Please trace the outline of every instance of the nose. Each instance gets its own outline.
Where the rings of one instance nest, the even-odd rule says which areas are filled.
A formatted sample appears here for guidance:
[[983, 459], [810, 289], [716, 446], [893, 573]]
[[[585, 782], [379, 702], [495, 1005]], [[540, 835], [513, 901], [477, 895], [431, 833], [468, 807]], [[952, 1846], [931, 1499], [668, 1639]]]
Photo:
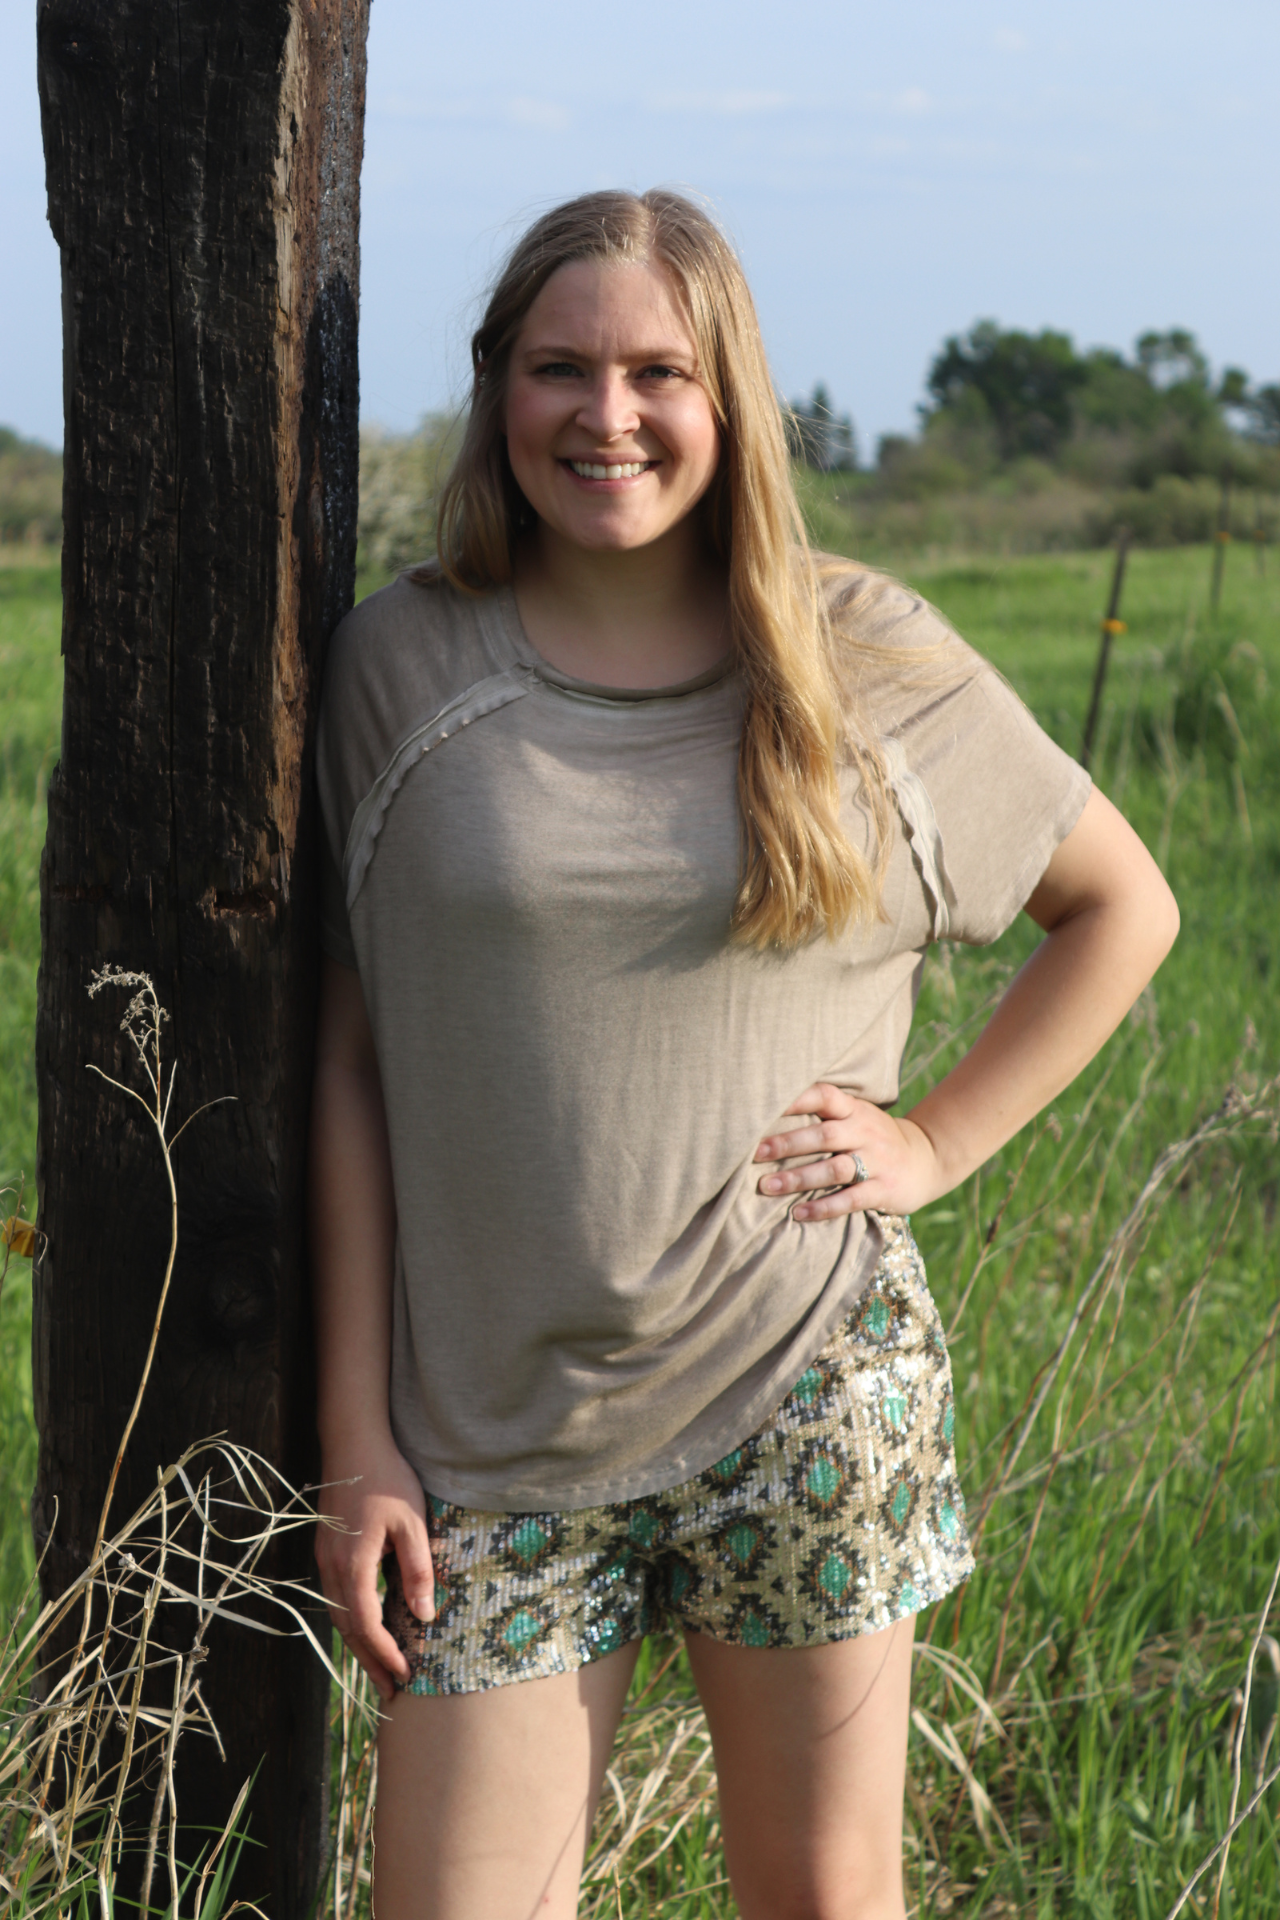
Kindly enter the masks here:
[[624, 373], [617, 369], [603, 369], [595, 377], [578, 413], [578, 423], [596, 439], [602, 442], [616, 439], [635, 431], [639, 425], [639, 417]]

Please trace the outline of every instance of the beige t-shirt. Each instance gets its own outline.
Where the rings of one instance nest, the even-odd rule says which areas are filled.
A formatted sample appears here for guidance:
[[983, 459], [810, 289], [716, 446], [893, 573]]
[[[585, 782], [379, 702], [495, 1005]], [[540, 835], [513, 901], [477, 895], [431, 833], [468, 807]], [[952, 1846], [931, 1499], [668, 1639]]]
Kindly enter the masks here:
[[[631, 693], [581, 683], [547, 666], [524, 637], [510, 590], [473, 597], [400, 579], [353, 610], [332, 641], [320, 726], [318, 777], [329, 847], [322, 940], [334, 959], [358, 967], [377, 1048], [389, 1128], [398, 1219], [390, 1409], [397, 1442], [433, 1495], [483, 1509], [515, 1511], [588, 1506], [673, 1486], [714, 1463], [757, 1426], [818, 1352], [870, 1278], [882, 1246], [874, 1214], [799, 1223], [786, 1200], [760, 1195], [754, 1150], [803, 1088], [821, 1078], [881, 1105], [893, 1103], [926, 946], [936, 937], [988, 943], [1010, 924], [1083, 807], [1090, 783], [996, 675], [907, 590], [867, 572], [848, 596], [855, 631], [882, 646], [959, 648], [948, 684], [867, 664], [860, 689], [885, 738], [897, 805], [881, 919], [789, 952], [759, 953], [728, 941], [741, 855], [736, 772], [743, 695], [731, 662], [680, 687]], [[852, 772], [843, 783], [845, 828], [865, 848], [870, 827]]]

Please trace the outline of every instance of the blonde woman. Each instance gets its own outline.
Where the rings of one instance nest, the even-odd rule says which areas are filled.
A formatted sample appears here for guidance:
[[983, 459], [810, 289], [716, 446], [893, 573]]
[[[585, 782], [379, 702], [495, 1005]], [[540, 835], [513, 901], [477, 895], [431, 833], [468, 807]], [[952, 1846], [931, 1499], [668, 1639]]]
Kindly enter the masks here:
[[[957, 1186], [1068, 1084], [1110, 1034], [1173, 942], [1177, 908], [1142, 843], [1001, 682], [920, 600], [882, 576], [807, 552], [752, 302], [733, 252], [705, 214], [676, 194], [594, 193], [545, 215], [515, 247], [476, 335], [470, 425], [440, 511], [438, 561], [363, 601], [334, 639], [318, 767], [329, 853], [313, 1138], [314, 1231], [326, 1506], [316, 1548], [333, 1620], [383, 1695], [374, 1881], [377, 1920], [509, 1920], [574, 1914], [583, 1850], [642, 1636], [653, 1627], [682, 1633], [714, 1741], [728, 1870], [744, 1920], [901, 1920], [900, 1831], [914, 1616], [970, 1573], [945, 1344], [905, 1217]], [[935, 938], [990, 941], [1023, 909], [1046, 935], [964, 1060], [907, 1113], [891, 1112], [924, 951]]]

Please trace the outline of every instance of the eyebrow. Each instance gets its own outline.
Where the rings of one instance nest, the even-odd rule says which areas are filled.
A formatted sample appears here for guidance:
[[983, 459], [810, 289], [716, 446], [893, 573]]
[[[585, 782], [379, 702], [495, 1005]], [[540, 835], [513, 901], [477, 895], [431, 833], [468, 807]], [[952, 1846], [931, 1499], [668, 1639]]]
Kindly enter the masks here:
[[[627, 357], [632, 362], [639, 365], [656, 364], [678, 365], [692, 369], [696, 367], [696, 358], [689, 349], [666, 343]], [[591, 358], [580, 349], [566, 345], [551, 343], [545, 344], [535, 343], [521, 350], [520, 359], [525, 362], [536, 360], [558, 360], [582, 361]]]

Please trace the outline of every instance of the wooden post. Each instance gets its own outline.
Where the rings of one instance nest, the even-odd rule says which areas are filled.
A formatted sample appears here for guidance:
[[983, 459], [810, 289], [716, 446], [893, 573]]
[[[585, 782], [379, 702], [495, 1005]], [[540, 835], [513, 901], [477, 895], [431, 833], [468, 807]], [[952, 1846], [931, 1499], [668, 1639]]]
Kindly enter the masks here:
[[1216, 612], [1219, 606], [1223, 578], [1226, 548], [1230, 540], [1230, 505], [1232, 478], [1231, 469], [1226, 468], [1223, 475], [1219, 506], [1218, 523], [1215, 534], [1211, 581], [1210, 605], [1211, 611]]
[[1118, 618], [1130, 537], [1129, 528], [1121, 527], [1117, 530], [1115, 560], [1107, 609], [1101, 624], [1100, 646], [1089, 707], [1084, 730], [1080, 762], [1086, 770], [1090, 766], [1112, 643], [1115, 636], [1125, 630], [1125, 624]]
[[[161, 1344], [112, 1511], [124, 1516], [187, 1442], [220, 1431], [261, 1452], [296, 1484], [315, 1476], [302, 1202], [315, 970], [315, 809], [309, 788], [314, 716], [325, 639], [352, 600], [356, 538], [358, 214], [368, 0], [38, 1], [38, 65], [50, 219], [62, 262], [65, 391], [64, 704], [61, 759], [49, 791], [37, 1032], [40, 1222], [47, 1241], [35, 1277], [34, 1374], [40, 1453], [33, 1516], [46, 1597], [62, 1592], [85, 1562], [118, 1438], [138, 1381], [166, 1256], [166, 1191], [154, 1137], [84, 1063], [130, 1077], [118, 1016], [85, 997], [92, 967], [108, 962], [150, 972], [173, 1019], [164, 1036], [179, 1066], [175, 1114], [229, 1093], [237, 1100], [202, 1116], [177, 1150], [181, 1240]], [[306, 1644], [224, 1626], [214, 1635], [202, 1685], [227, 1752], [192, 1736], [179, 1748], [178, 1795], [182, 1826], [220, 1825], [245, 1777], [258, 1766], [243, 1887], [277, 1920], [305, 1915], [314, 1891], [325, 1823], [327, 1682]], [[267, 1571], [308, 1578], [310, 1540], [289, 1535]]]

